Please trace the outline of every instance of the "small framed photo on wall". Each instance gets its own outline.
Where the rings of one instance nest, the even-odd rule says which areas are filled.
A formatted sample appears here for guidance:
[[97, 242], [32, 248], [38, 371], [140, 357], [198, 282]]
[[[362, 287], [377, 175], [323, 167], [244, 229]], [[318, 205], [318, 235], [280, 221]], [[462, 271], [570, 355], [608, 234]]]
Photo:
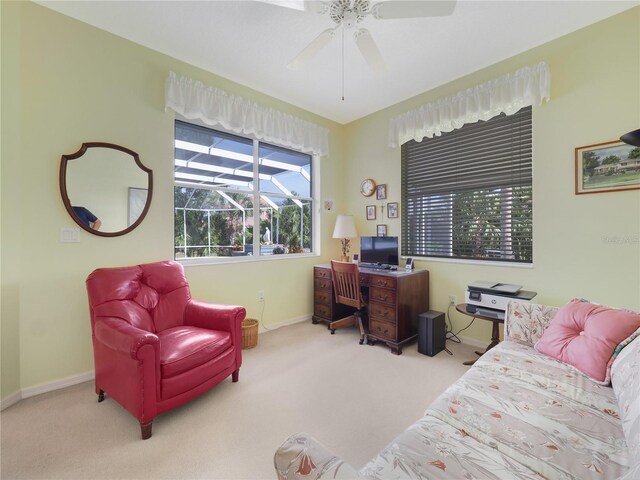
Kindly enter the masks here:
[[376, 206], [374, 205], [370, 205], [366, 206], [366, 219], [369, 220], [375, 220], [376, 218]]
[[386, 184], [378, 184], [376, 188], [376, 199], [378, 200], [382, 200], [387, 198], [387, 195]]
[[378, 224], [380, 225], [377, 225], [377, 236], [380, 237], [386, 237], [387, 235], [387, 225], [382, 224]]
[[388, 218], [398, 218], [398, 202], [387, 203], [387, 214]]

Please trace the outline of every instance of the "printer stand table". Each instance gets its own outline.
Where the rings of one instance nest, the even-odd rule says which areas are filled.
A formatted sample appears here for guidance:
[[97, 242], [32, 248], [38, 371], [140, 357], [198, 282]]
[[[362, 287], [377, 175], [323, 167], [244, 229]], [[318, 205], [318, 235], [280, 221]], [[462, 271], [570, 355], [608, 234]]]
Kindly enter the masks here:
[[[496, 318], [481, 315], [477, 313], [471, 313], [466, 310], [467, 305], [468, 304], [465, 303], [456, 305], [456, 309], [459, 313], [476, 318], [484, 320], [492, 321], [492, 334], [491, 343], [487, 347], [484, 352], [475, 351], [475, 353], [480, 356], [487, 352], [489, 350], [494, 347], [500, 342], [499, 335], [500, 323], [504, 323], [504, 320]], [[463, 365], [473, 365], [476, 360], [472, 360], [463, 362]]]

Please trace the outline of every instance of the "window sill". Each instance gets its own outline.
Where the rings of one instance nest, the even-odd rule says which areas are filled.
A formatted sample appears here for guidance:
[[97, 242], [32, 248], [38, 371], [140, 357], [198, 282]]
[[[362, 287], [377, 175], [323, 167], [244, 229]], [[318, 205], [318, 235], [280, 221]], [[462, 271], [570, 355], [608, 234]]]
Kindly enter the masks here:
[[298, 254], [283, 254], [259, 256], [227, 257], [199, 257], [175, 259], [184, 266], [216, 265], [244, 263], [266, 262], [277, 261], [282, 261], [307, 258], [313, 258], [321, 256], [317, 253], [302, 253]]
[[420, 257], [404, 256], [401, 258], [413, 258], [418, 261], [463, 264], [481, 266], [499, 267], [522, 268], [533, 268], [533, 263], [502, 262], [497, 261], [479, 260], [460, 259], [435, 257]]

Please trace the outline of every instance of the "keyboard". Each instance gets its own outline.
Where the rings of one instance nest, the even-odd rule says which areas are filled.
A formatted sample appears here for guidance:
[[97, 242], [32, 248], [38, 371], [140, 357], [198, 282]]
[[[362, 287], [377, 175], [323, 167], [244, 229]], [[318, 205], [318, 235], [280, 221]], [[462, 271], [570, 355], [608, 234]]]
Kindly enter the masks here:
[[398, 267], [385, 264], [361, 264], [360, 267], [361, 269], [374, 270], [382, 271], [397, 270], [397, 268]]

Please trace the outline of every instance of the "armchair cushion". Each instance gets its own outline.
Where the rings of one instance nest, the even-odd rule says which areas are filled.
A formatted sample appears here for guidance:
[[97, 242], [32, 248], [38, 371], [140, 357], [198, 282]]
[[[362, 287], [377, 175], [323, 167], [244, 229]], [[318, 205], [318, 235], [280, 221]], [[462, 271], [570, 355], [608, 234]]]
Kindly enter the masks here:
[[158, 334], [160, 341], [160, 362], [162, 378], [169, 378], [193, 369], [217, 357], [232, 346], [231, 337], [229, 332], [202, 329], [197, 327], [182, 326], [167, 329]]

